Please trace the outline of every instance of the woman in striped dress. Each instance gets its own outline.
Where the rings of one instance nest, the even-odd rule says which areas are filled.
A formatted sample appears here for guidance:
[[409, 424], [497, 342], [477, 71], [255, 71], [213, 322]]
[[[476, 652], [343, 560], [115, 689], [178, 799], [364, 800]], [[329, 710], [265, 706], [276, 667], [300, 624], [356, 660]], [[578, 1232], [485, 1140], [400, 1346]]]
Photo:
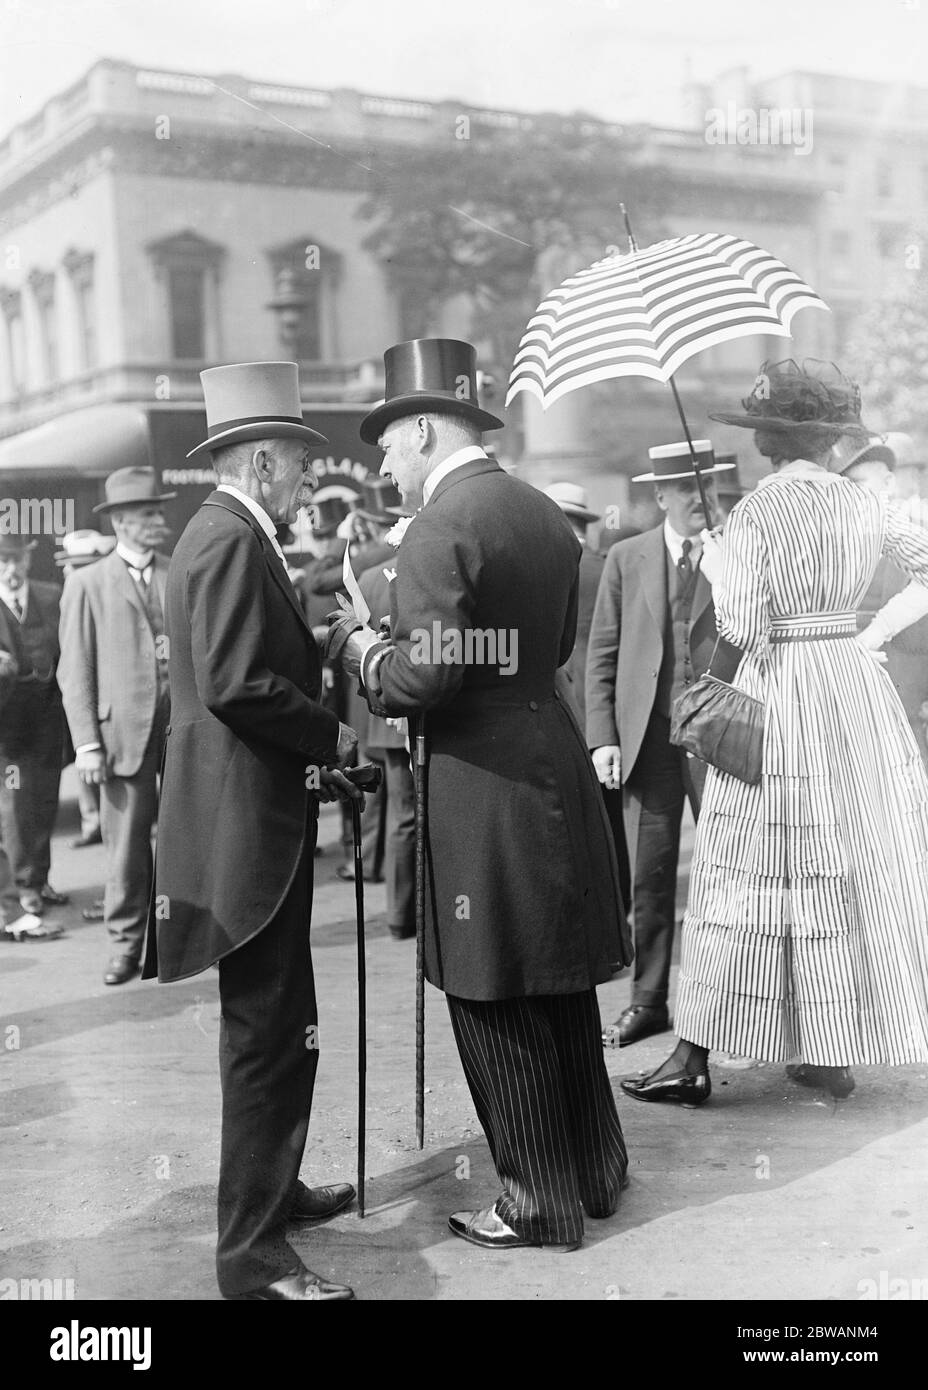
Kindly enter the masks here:
[[723, 579], [715, 598], [719, 633], [744, 651], [734, 684], [765, 703], [762, 779], [756, 786], [710, 768], [697, 830], [684, 931], [676, 1023], [680, 1042], [671, 1057], [649, 1077], [621, 1083], [636, 1099], [703, 1103], [711, 1092], [707, 1053], [714, 1048], [769, 1061], [802, 1060], [786, 1070], [793, 1079], [846, 1097], [855, 1086], [849, 1066], [928, 1061], [928, 780], [906, 715], [889, 677], [856, 636], [855, 612], [881, 556], [887, 556], [919, 583], [928, 587], [928, 534], [905, 520], [881, 497], [827, 470], [833, 444], [859, 429], [859, 392], [840, 373], [788, 362], [763, 370], [741, 416], [714, 417], [755, 429], [757, 448], [780, 467], [734, 508], [725, 530]]

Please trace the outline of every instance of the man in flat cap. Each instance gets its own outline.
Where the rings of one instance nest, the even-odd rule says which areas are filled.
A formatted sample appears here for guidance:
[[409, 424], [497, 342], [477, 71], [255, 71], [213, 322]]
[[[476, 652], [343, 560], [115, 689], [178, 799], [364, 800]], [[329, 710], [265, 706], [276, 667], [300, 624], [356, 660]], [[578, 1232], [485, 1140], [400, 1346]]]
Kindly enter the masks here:
[[222, 1108], [216, 1276], [226, 1298], [268, 1301], [338, 1301], [353, 1298], [352, 1290], [308, 1270], [286, 1239], [288, 1223], [321, 1221], [345, 1207], [355, 1196], [350, 1184], [309, 1189], [299, 1181], [318, 1058], [318, 1021], [309, 935], [319, 800], [361, 796], [340, 771], [357, 745], [356, 735], [321, 704], [321, 657], [289, 577], [275, 528], [291, 524], [312, 495], [311, 447], [327, 441], [302, 423], [297, 364], [272, 362], [230, 365], [201, 372], [210, 434], [189, 457], [210, 456], [220, 484], [189, 522], [172, 556], [166, 595], [173, 714], [163, 767], [162, 808], [144, 976], [176, 982], [218, 964], [222, 1019], [219, 1050]]
[[133, 466], [114, 471], [105, 481], [105, 500], [93, 510], [109, 518], [117, 541], [113, 550], [95, 563], [75, 570], [66, 578], [61, 605], [59, 680], [75, 752], [75, 764], [80, 780], [100, 787], [102, 836], [108, 860], [103, 913], [112, 953], [103, 977], [107, 985], [121, 985], [138, 974], [152, 882], [151, 834], [157, 815], [157, 778], [169, 712], [168, 660], [163, 607], [168, 561], [157, 549], [167, 534], [163, 504], [177, 495], [161, 492], [154, 468]]
[[330, 642], [350, 671], [359, 671], [373, 711], [393, 717], [427, 713], [425, 973], [431, 983], [445, 991], [464, 1072], [498, 1172], [502, 1192], [487, 1208], [451, 1215], [452, 1233], [489, 1251], [528, 1246], [566, 1252], [580, 1246], [586, 1217], [604, 1218], [616, 1211], [628, 1160], [602, 1053], [595, 987], [631, 958], [611, 836], [595, 774], [575, 721], [555, 692], [555, 674], [574, 648], [580, 546], [554, 501], [510, 476], [485, 454], [480, 437], [503, 423], [477, 405], [475, 350], [457, 340], [427, 339], [396, 345], [385, 354], [386, 398], [362, 423], [362, 439], [385, 450], [381, 473], [393, 478], [413, 516], [398, 548], [391, 597], [392, 641], [382, 642], [370, 628], [335, 621]]

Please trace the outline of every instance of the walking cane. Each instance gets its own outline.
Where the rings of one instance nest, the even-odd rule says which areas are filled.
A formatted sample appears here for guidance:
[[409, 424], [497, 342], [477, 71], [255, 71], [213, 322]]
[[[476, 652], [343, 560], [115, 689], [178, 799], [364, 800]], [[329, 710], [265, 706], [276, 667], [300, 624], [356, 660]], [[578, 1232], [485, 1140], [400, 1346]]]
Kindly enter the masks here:
[[[357, 1190], [359, 1215], [362, 1220], [365, 1213], [366, 1104], [366, 962], [365, 949], [361, 813], [358, 801], [352, 800], [351, 805], [354, 857], [355, 890], [357, 925], [358, 997], [358, 1161]], [[373, 793], [380, 787], [383, 771], [373, 763], [345, 770], [345, 776], [364, 791]]]
[[425, 1022], [424, 977], [425, 877], [426, 850], [425, 845], [426, 813], [425, 771], [426, 763], [425, 713], [421, 712], [417, 720], [414, 763], [415, 811], [416, 890], [416, 989], [415, 1012], [415, 1087], [416, 1146], [418, 1150], [424, 1149], [424, 1026]]

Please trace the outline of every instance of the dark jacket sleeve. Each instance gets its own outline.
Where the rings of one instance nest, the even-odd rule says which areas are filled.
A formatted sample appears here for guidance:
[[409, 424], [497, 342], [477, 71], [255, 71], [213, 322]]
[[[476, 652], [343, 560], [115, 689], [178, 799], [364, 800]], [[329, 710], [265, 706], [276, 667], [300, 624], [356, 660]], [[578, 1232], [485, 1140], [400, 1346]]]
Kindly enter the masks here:
[[619, 742], [615, 708], [617, 672], [621, 632], [622, 582], [620, 546], [610, 549], [600, 580], [590, 630], [586, 669], [586, 730], [588, 747], [617, 746]]
[[427, 507], [416, 519], [399, 549], [394, 610], [398, 616], [392, 643], [378, 666], [379, 699], [371, 701], [373, 712], [397, 716], [444, 705], [454, 698], [463, 682], [465, 665], [442, 662], [440, 651], [433, 651], [434, 624], [438, 622], [441, 632], [464, 632], [473, 626], [474, 596], [480, 565], [476, 544], [461, 533], [459, 526], [450, 526], [437, 511], [430, 514]]
[[304, 694], [291, 680], [269, 668], [264, 639], [267, 619], [264, 602], [265, 561], [258, 540], [247, 527], [233, 533], [217, 531], [209, 537], [186, 572], [186, 602], [197, 691], [205, 707], [241, 738], [256, 738], [324, 765], [335, 761], [339, 727], [338, 717]]

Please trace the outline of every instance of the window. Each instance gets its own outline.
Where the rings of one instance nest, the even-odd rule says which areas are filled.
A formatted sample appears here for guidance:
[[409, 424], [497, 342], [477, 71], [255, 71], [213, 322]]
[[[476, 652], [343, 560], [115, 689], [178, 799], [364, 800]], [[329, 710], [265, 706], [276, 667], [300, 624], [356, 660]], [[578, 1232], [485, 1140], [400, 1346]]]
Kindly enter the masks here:
[[899, 258], [901, 264], [903, 253], [903, 228], [897, 224], [884, 224], [876, 227], [875, 232], [876, 245], [879, 256], [883, 259]]
[[10, 393], [14, 398], [22, 394], [25, 386], [25, 345], [22, 314], [21, 297], [20, 292], [0, 289], [0, 299], [6, 330], [6, 353], [9, 366], [9, 377]]
[[46, 385], [55, 383], [59, 376], [59, 360], [55, 274], [34, 269], [29, 276], [29, 284], [34, 296], [39, 329], [43, 376]]
[[876, 193], [879, 198], [888, 198], [892, 197], [893, 188], [892, 187], [893, 182], [891, 166], [884, 162], [879, 162], [876, 168]]
[[76, 313], [77, 348], [77, 360], [80, 371], [89, 371], [97, 365], [97, 335], [94, 275], [94, 259], [92, 254], [70, 250], [64, 258], [63, 263], [71, 279]]
[[318, 244], [311, 236], [307, 236], [268, 252], [274, 293], [267, 306], [276, 315], [279, 346], [291, 360], [313, 362], [336, 356], [334, 295], [341, 268], [341, 258], [336, 252]]
[[221, 357], [219, 326], [219, 284], [221, 268], [225, 253], [222, 247], [210, 242], [190, 230], [148, 245], [162, 290], [165, 320], [163, 349], [174, 359], [201, 360]]

